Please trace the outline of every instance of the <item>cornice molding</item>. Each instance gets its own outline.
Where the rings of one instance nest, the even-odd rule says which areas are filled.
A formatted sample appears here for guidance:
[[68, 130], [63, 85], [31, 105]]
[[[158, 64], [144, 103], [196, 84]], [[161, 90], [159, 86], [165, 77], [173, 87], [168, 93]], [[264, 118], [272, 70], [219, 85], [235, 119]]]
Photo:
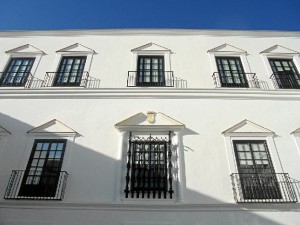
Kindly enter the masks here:
[[300, 90], [269, 90], [247, 89], [225, 89], [221, 88], [215, 89], [216, 88], [208, 89], [190, 89], [156, 88], [118, 88], [110, 89], [106, 88], [98, 89], [68, 88], [69, 89], [61, 88], [51, 88], [33, 89], [35, 90], [14, 88], [8, 89], [0, 89], [0, 99], [74, 99], [109, 99], [113, 98], [120, 99], [142, 99], [146, 98], [159, 99], [201, 99], [248, 100], [283, 100], [300, 101]]
[[219, 36], [236, 36], [259, 37], [300, 37], [300, 31], [289, 31], [255, 30], [211, 30], [189, 29], [93, 29], [89, 30], [40, 30], [26, 31], [22, 30], [10, 31], [0, 31], [0, 37], [23, 37], [46, 36], [82, 36], [105, 35], [133, 35], [140, 36], [151, 35], [155, 36], [166, 35], [179, 35], [177, 36], [186, 35], [196, 35]]
[[300, 212], [300, 203], [290, 204], [265, 204], [245, 203], [241, 204], [231, 203], [209, 204], [194, 204], [172, 203], [174, 204], [166, 203], [158, 203], [160, 202], [150, 204], [136, 203], [132, 204], [120, 203], [74, 203], [58, 202], [40, 201], [36, 201], [28, 202], [17, 200], [19, 201], [0, 202], [0, 208], [27, 209], [43, 209], [47, 210], [50, 209], [81, 210], [104, 210], [127, 211], [192, 211], [279, 211], [287, 211]]

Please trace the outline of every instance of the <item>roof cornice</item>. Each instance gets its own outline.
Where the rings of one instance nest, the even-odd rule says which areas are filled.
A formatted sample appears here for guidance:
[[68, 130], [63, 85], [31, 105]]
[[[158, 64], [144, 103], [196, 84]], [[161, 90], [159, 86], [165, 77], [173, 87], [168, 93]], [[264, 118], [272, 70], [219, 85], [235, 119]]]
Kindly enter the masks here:
[[81, 36], [104, 35], [152, 35], [156, 36], [165, 35], [179, 35], [177, 36], [186, 35], [193, 35], [216, 36], [237, 36], [260, 37], [300, 37], [300, 31], [288, 31], [248, 30], [218, 30], [184, 29], [87, 29], [85, 30], [38, 30], [26, 31], [22, 30], [12, 31], [0, 31], [0, 37], [18, 37], [41, 36]]

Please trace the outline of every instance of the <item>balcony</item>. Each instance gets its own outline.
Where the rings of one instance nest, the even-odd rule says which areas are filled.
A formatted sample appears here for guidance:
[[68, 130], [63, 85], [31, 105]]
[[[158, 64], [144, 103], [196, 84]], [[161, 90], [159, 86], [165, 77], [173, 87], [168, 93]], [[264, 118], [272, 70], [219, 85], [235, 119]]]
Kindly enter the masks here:
[[55, 72], [47, 72], [42, 86], [45, 87], [74, 87], [95, 88], [99, 88], [100, 86], [100, 80], [89, 76], [89, 73], [85, 71], [85, 72], [80, 73], [76, 72], [76, 73]]
[[49, 172], [45, 172], [40, 175], [30, 175], [24, 176], [25, 171], [21, 170], [13, 170], [5, 193], [4, 199], [27, 200], [63, 200], [65, 190], [68, 176], [68, 173], [64, 171]]
[[259, 83], [255, 73], [244, 73], [232, 72], [226, 73], [226, 71], [221, 73], [217, 72], [214, 72], [212, 76], [214, 81], [215, 86], [218, 88], [223, 87], [242, 88], [259, 88]]
[[282, 74], [276, 73], [275, 73], [271, 75], [271, 79], [275, 88], [278, 89], [300, 89], [300, 80], [299, 75], [293, 74], [286, 74], [280, 73]]
[[142, 77], [139, 71], [128, 71], [127, 86], [128, 87], [174, 87], [174, 82], [173, 71], [145, 71], [144, 69]]
[[293, 203], [297, 202], [297, 198], [295, 190], [292, 183], [291, 179], [287, 173], [265, 173], [257, 174], [253, 173], [243, 174], [233, 173], [231, 175], [231, 179], [234, 196], [235, 201], [238, 203]]
[[3, 73], [4, 72], [0, 73], [0, 86], [3, 87], [22, 87], [27, 88], [29, 87], [32, 80], [33, 80], [33, 76], [28, 72], [15, 72]]

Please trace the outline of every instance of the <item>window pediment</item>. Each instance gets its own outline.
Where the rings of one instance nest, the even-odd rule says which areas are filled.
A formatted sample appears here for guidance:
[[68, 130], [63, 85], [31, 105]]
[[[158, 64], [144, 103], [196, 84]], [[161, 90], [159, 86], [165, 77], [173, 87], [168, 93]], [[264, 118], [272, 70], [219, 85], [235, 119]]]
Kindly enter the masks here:
[[13, 54], [19, 53], [30, 54], [46, 54], [43, 51], [29, 44], [28, 44], [21, 46], [7, 51], [4, 53]]
[[121, 131], [143, 131], [147, 130], [147, 131], [151, 130], [156, 131], [180, 130], [185, 128], [185, 125], [182, 123], [160, 112], [157, 113], [153, 112], [147, 112], [147, 115], [141, 112], [124, 120], [116, 124], [115, 125], [116, 128]]
[[259, 53], [262, 54], [274, 55], [287, 54], [296, 55], [300, 54], [300, 53], [296, 51], [285, 47], [280, 45], [275, 45]]
[[76, 43], [74, 44], [69, 46], [56, 51], [57, 53], [61, 52], [62, 53], [69, 53], [67, 52], [72, 53], [96, 53], [93, 49], [89, 48], [78, 43]]
[[272, 131], [257, 124], [245, 119], [245, 120], [242, 121], [228, 129], [222, 132], [223, 135], [228, 136], [272, 136], [276, 134]]
[[207, 51], [209, 53], [234, 53], [244, 54], [248, 53], [244, 50], [228, 44], [226, 43], [224, 44], [214, 48]]
[[151, 42], [151, 43], [146, 44], [139, 47], [135, 48], [131, 50], [132, 52], [147, 51], [155, 51], [159, 52], [160, 51], [167, 52], [171, 52], [171, 50], [167, 48]]
[[62, 136], [75, 136], [78, 134], [77, 132], [61, 122], [55, 119], [52, 120], [42, 125], [28, 131], [27, 133], [33, 135], [39, 135], [43, 136], [46, 135]]

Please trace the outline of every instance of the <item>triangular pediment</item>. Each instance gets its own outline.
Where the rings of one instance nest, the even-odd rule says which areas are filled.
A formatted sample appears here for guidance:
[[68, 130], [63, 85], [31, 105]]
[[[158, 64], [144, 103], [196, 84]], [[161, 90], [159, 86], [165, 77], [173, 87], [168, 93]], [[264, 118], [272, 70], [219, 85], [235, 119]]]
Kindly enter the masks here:
[[284, 47], [280, 45], [275, 45], [259, 53], [263, 54], [261, 53], [270, 54], [300, 54], [300, 53], [294, 50]]
[[141, 112], [128, 118], [114, 125], [119, 130], [144, 130], [146, 131], [150, 129], [157, 130], [179, 130], [184, 128], [185, 126], [184, 124], [160, 112], [156, 113], [154, 112], [150, 112], [151, 114], [149, 117], [149, 112], [145, 114]]
[[297, 136], [300, 136], [300, 128], [297, 129], [290, 133], [295, 135]]
[[12, 134], [10, 132], [1, 126], [0, 127], [0, 136], [6, 136]]
[[21, 46], [7, 51], [5, 52], [10, 54], [13, 53], [23, 53], [40, 54], [46, 54], [43, 51], [29, 44], [28, 44]]
[[96, 52], [92, 49], [82, 45], [78, 43], [76, 43], [72, 45], [61, 49], [56, 51], [57, 52], [74, 52], [89, 53], [94, 53]]
[[268, 136], [276, 134], [272, 131], [257, 124], [245, 119], [237, 124], [222, 132], [222, 134], [230, 136], [235, 136], [233, 135], [242, 136], [246, 136], [250, 135], [259, 136]]
[[136, 48], [135, 48], [130, 51], [171, 51], [170, 49], [163, 47], [157, 44], [151, 42], [151, 43], [146, 44]]
[[52, 120], [42, 125], [28, 131], [29, 134], [42, 135], [52, 135], [57, 136], [55, 135], [62, 136], [74, 136], [78, 133], [77, 132], [61, 122], [55, 119]]
[[248, 53], [245, 50], [238, 48], [234, 46], [230, 45], [226, 43], [224, 44], [219, 46], [212, 49], [208, 50], [208, 52], [233, 52], [244, 53]]

